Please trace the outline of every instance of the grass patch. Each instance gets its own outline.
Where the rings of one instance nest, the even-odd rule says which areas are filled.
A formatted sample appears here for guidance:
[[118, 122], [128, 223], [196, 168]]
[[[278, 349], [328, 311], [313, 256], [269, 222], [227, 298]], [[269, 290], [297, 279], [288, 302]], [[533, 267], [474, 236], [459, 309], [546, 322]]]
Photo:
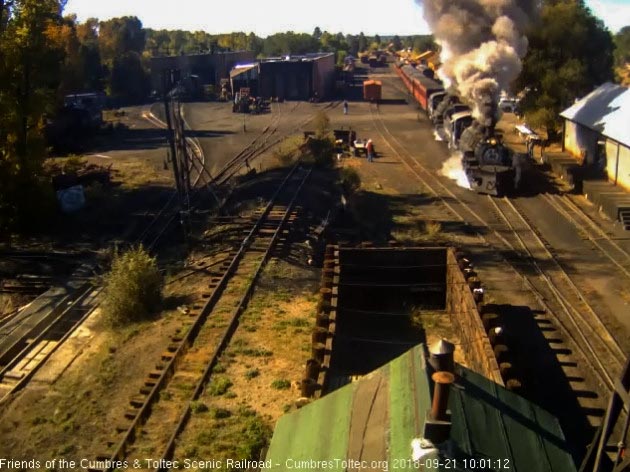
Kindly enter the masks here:
[[204, 403], [199, 401], [193, 401], [191, 404], [191, 409], [193, 413], [197, 414], [202, 413], [210, 411], [209, 410], [208, 406]]
[[278, 390], [286, 390], [290, 388], [292, 383], [288, 380], [284, 379], [276, 379], [278, 380], [274, 380], [271, 384], [271, 387]]
[[424, 224], [425, 228], [425, 232], [428, 237], [434, 239], [440, 237], [442, 229], [442, 226], [440, 222], [434, 221], [426, 221]]
[[223, 419], [231, 417], [232, 415], [231, 411], [227, 409], [223, 408], [216, 408], [212, 410], [212, 417], [215, 419]]
[[230, 388], [234, 384], [226, 377], [215, 377], [211, 382], [208, 388], [208, 393], [213, 396], [220, 396], [225, 394]]
[[352, 194], [358, 190], [361, 186], [361, 181], [360, 177], [358, 173], [354, 168], [349, 167], [345, 167], [340, 170], [340, 184], [343, 190], [344, 194], [348, 196]]
[[261, 374], [260, 373], [259, 369], [255, 368], [253, 369], [249, 369], [245, 374], [245, 378], [249, 380], [253, 379], [259, 376]]
[[239, 353], [247, 356], [254, 357], [271, 357], [273, 354], [273, 352], [262, 348], [247, 348], [239, 351]]

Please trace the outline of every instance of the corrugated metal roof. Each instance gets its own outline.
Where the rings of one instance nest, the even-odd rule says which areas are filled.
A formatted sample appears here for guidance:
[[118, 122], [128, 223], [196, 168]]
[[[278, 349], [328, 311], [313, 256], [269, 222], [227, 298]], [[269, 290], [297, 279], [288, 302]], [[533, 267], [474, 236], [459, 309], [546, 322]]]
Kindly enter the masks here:
[[258, 67], [258, 63], [253, 63], [255, 64], [239, 65], [235, 66], [230, 72], [230, 78], [234, 78], [234, 77], [247, 72], [253, 69]]
[[569, 108], [562, 112], [561, 116], [596, 131], [609, 138], [630, 147], [630, 89], [613, 83], [605, 83]]
[[[417, 470], [411, 460], [411, 441], [422, 436], [426, 414], [430, 407], [432, 388], [422, 346], [417, 346], [383, 367], [279, 420], [267, 454], [272, 470], [326, 470], [341, 471], [365, 469], [370, 470]], [[456, 380], [451, 389], [449, 405], [453, 425], [447, 447], [442, 448], [440, 467], [420, 467], [420, 470], [510, 470], [548, 472], [576, 472], [568, 447], [556, 418], [535, 405], [475, 373], [458, 365], [456, 369]], [[348, 461], [362, 461], [361, 467], [351, 467]]]

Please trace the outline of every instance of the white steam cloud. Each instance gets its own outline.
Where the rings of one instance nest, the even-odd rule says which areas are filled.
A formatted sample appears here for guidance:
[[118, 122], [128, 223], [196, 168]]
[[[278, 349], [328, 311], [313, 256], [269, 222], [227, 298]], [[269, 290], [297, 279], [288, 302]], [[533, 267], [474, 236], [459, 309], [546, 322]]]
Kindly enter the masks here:
[[455, 86], [461, 96], [472, 104], [475, 118], [484, 126], [493, 126], [498, 118], [497, 104], [501, 90], [507, 90], [509, 85], [520, 73], [522, 66], [521, 60], [526, 53], [528, 44], [524, 32], [528, 24], [536, 18], [538, 10], [538, 0], [415, 0], [423, 6], [424, 17], [441, 47], [441, 56], [442, 66], [439, 73], [446, 87]]
[[462, 157], [460, 153], [454, 153], [443, 164], [441, 169], [437, 172], [441, 175], [455, 181], [458, 186], [468, 189], [471, 188], [468, 178], [464, 170], [462, 162]]

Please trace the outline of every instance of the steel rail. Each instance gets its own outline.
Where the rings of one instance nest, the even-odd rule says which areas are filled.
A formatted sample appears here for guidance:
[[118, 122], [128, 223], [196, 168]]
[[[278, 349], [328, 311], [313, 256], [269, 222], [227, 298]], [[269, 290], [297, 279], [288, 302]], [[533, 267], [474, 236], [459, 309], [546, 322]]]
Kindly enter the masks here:
[[[402, 146], [389, 130], [380, 117], [375, 116], [372, 104], [370, 104], [370, 113], [377, 130], [387, 145], [434, 196], [439, 199], [460, 222], [470, 227], [468, 221], [445, 199], [444, 195], [439, 192], [424, 178], [417, 172], [407, 159], [411, 160], [415, 166], [430, 177], [433, 174]], [[610, 384], [605, 380], [610, 377], [604, 366], [604, 371], [594, 364], [600, 362], [589, 358], [580, 344], [546, 302], [544, 297], [527, 278], [522, 274], [510, 263], [513, 270], [526, 284], [541, 304], [554, 318], [559, 324], [565, 334], [573, 341], [575, 348], [579, 350], [596, 375], [606, 383], [610, 391]], [[451, 198], [484, 227], [491, 228], [494, 236], [510, 250], [515, 251], [514, 246], [501, 235], [493, 226], [489, 224], [474, 210], [451, 191], [441, 182], [433, 176], [432, 180]], [[406, 160], [401, 153], [394, 148], [379, 126], [379, 123], [391, 138], [408, 156]], [[482, 235], [475, 230], [476, 237], [489, 246], [488, 235]], [[605, 328], [612, 340], [615, 338]], [[375, 112], [380, 115], [378, 108]], [[562, 300], [557, 301], [562, 304]]]
[[[298, 162], [289, 172], [271, 198], [260, 216], [242, 241], [239, 249], [234, 254], [228, 266], [213, 290], [205, 305], [199, 312], [186, 332], [176, 344], [169, 347], [170, 354], [166, 360], [163, 356], [163, 364], [159, 376], [155, 377], [143, 402], [136, 410], [130, 424], [123, 433], [122, 437], [115, 445], [114, 451], [105, 455], [99, 455], [96, 460], [107, 460], [114, 461], [123, 460], [127, 452], [127, 446], [135, 440], [136, 433], [150, 414], [152, 404], [157, 401], [159, 392], [167, 385], [176, 369], [176, 364], [186, 351], [188, 347], [192, 345], [206, 319], [222, 295], [227, 284], [236, 270], [241, 260], [250, 247], [253, 237], [267, 219], [278, 197], [299, 167]], [[114, 467], [102, 469], [89, 469], [93, 471], [113, 471]]]
[[[586, 357], [596, 364], [596, 373], [600, 379], [611, 391], [614, 386], [614, 379], [621, 370], [621, 365], [619, 359], [624, 354], [593, 311], [592, 316], [600, 326], [594, 327], [567, 298], [558, 288], [553, 281], [547, 274], [550, 271], [542, 269], [524, 240], [520, 230], [516, 229], [505, 212], [492, 197], [488, 197], [495, 208], [519, 243], [528, 258], [527, 262], [531, 265], [546, 284], [577, 333], [579, 340], [572, 335], [571, 337]], [[583, 323], [587, 328], [595, 331], [604, 349], [608, 351], [613, 362], [619, 365], [619, 371], [611, 375], [609, 371], [611, 366], [606, 367], [600, 358], [600, 354], [596, 350], [591, 336], [587, 336], [584, 328], [578, 324]], [[535, 232], [509, 200], [504, 201], [510, 206], [513, 213], [518, 216], [527, 227], [527, 232], [533, 235], [537, 243], [547, 254], [548, 260], [552, 261], [560, 275], [564, 276], [569, 285], [573, 285], [566, 275], [566, 272], [562, 269]], [[602, 329], [610, 336], [608, 340], [604, 339], [598, 330]], [[585, 300], [579, 299], [585, 306], [590, 307]], [[558, 318], [559, 314], [554, 310], [550, 310]], [[563, 322], [565, 332], [567, 328]], [[582, 297], [578, 292], [577, 297]], [[612, 341], [613, 347], [609, 346]]]
[[[626, 276], [630, 278], [630, 270], [627, 265], [622, 264], [617, 257], [613, 256], [610, 251], [603, 247], [601, 240], [605, 241], [622, 257], [630, 264], [630, 254], [621, 247], [614, 241], [594, 222], [577, 207], [571, 200], [566, 197], [554, 196], [547, 194], [542, 195], [549, 204], [565, 217], [575, 228], [584, 232], [586, 236], [599, 250], [607, 258], [623, 272]], [[584, 224], [580, 224], [572, 214], [581, 220]]]
[[[161, 458], [160, 464], [166, 464], [173, 456], [177, 439], [184, 430], [192, 411], [192, 403], [198, 399], [203, 392], [220, 357], [229, 343], [238, 325], [238, 320], [246, 308], [254, 290], [256, 284], [264, 268], [269, 259], [279, 237], [293, 211], [295, 203], [305, 183], [311, 175], [312, 169], [309, 169], [301, 181], [285, 211], [252, 277], [244, 294], [232, 314], [230, 322], [211, 359], [207, 364], [205, 369], [183, 411], [180, 416], [178, 423], [165, 448]], [[164, 466], [156, 468], [157, 472], [164, 472], [170, 469]]]
[[6, 375], [28, 357], [30, 353], [55, 330], [62, 324], [67, 322], [73, 310], [81, 310], [78, 306], [83, 303], [91, 297], [93, 302], [83, 309], [84, 313], [76, 320], [72, 320], [69, 328], [63, 330], [63, 333], [54, 346], [38, 359], [28, 372], [0, 398], [0, 405], [6, 403], [12, 396], [15, 393], [23, 388], [50, 357], [74, 332], [92, 313], [97, 306], [96, 300], [103, 288], [94, 288], [89, 284], [85, 284], [85, 286], [78, 290], [78, 295], [69, 306], [68, 306], [45, 327], [42, 332], [33, 339], [5, 366], [0, 371], [0, 385], [4, 380]]
[[[217, 175], [216, 179], [219, 184], [224, 184], [238, 172], [249, 159], [254, 159], [278, 144], [288, 136], [293, 133], [301, 129], [315, 118], [315, 116], [311, 116], [301, 121], [287, 132], [283, 133], [273, 141], [269, 143], [272, 135], [277, 131], [277, 126], [274, 132], [266, 136], [266, 138], [262, 143], [258, 143], [257, 147], [249, 151], [247, 155], [242, 155], [231, 164], [229, 169], [225, 172]], [[323, 107], [316, 109], [316, 113], [320, 111], [328, 110], [334, 108], [339, 105], [340, 102], [329, 102]], [[293, 112], [301, 102], [298, 102], [289, 113]]]

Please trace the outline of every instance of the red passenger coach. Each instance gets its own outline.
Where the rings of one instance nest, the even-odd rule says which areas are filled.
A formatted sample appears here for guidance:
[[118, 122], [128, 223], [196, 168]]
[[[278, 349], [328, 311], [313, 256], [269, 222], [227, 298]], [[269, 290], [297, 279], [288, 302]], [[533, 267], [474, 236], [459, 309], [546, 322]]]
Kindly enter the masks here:
[[401, 67], [396, 66], [396, 70], [403, 82], [414, 98], [423, 110], [427, 111], [428, 101], [428, 97], [433, 93], [444, 90], [441, 83], [428, 76], [433, 74], [432, 70], [428, 68], [419, 70], [409, 65], [405, 65]]

